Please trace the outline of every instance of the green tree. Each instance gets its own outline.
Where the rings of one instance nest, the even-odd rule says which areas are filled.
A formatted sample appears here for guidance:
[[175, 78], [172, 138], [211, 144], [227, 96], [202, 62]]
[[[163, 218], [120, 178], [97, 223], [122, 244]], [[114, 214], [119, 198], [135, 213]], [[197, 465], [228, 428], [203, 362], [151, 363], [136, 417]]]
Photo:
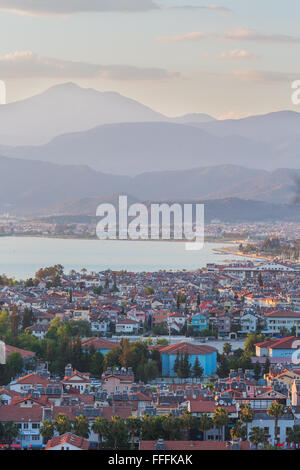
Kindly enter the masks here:
[[191, 373], [191, 366], [189, 360], [189, 356], [186, 352], [183, 357], [182, 367], [181, 372], [181, 376], [182, 378], [186, 378], [190, 377]]
[[222, 356], [219, 362], [219, 365], [217, 369], [217, 374], [220, 378], [224, 378], [228, 377], [230, 370], [228, 359]]
[[11, 330], [10, 326], [9, 315], [7, 311], [4, 310], [0, 312], [0, 340], [8, 342], [7, 340], [10, 335]]
[[237, 421], [230, 430], [230, 434], [233, 440], [234, 439], [239, 439], [246, 440], [247, 436], [247, 428], [242, 423]]
[[5, 443], [8, 444], [8, 445], [10, 449], [12, 444], [19, 435], [20, 432], [17, 424], [11, 421], [7, 421], [9, 422], [4, 423], [2, 431], [3, 433], [3, 438]]
[[56, 277], [60, 278], [63, 274], [63, 270], [64, 270], [63, 266], [59, 264], [56, 265], [51, 267], [42, 268], [38, 271], [36, 272], [35, 277], [37, 279], [40, 281], [40, 280], [44, 280], [48, 278], [52, 278], [52, 279]]
[[269, 358], [266, 358], [266, 360], [264, 364], [263, 373], [267, 375], [269, 374], [270, 365], [271, 365]]
[[281, 404], [276, 401], [274, 401], [268, 409], [267, 412], [268, 415], [273, 417], [275, 419], [274, 420], [275, 429], [274, 436], [276, 443], [278, 439], [278, 421], [280, 417], [284, 416], [285, 412], [286, 409], [284, 405]]
[[182, 417], [180, 419], [180, 424], [182, 429], [184, 429], [187, 435], [187, 440], [191, 439], [190, 438], [190, 434], [192, 429], [196, 427], [197, 422], [196, 418], [192, 415], [192, 413], [186, 411]]
[[125, 420], [123, 420], [118, 416], [113, 416], [111, 421], [107, 422], [107, 426], [105, 428], [103, 437], [106, 445], [109, 449], [116, 450], [123, 450], [129, 448], [129, 439], [130, 439], [128, 427], [127, 426]]
[[101, 445], [102, 446], [103, 435], [104, 435], [106, 431], [107, 421], [105, 418], [101, 417], [97, 417], [94, 421], [92, 425], [92, 429], [94, 433], [98, 435], [98, 443], [99, 449]]
[[204, 370], [200, 365], [199, 361], [198, 356], [197, 356], [193, 366], [192, 369], [192, 373], [193, 377], [198, 378], [202, 377]]
[[34, 321], [34, 315], [32, 309], [33, 308], [27, 308], [27, 306], [24, 310], [22, 322], [22, 329], [24, 330], [29, 327], [33, 325]]
[[263, 444], [267, 442], [267, 439], [265, 435], [264, 429], [260, 427], [256, 426], [255, 426], [251, 428], [249, 436], [250, 442], [255, 445], [256, 449], [257, 449], [259, 444]]
[[232, 348], [231, 343], [227, 342], [225, 342], [223, 346], [223, 354], [226, 354], [224, 355], [229, 356], [230, 352], [231, 354]]
[[198, 423], [198, 428], [203, 434], [203, 440], [205, 440], [205, 432], [210, 430], [212, 428], [213, 424], [213, 422], [209, 415], [205, 413], [202, 413], [200, 417]]
[[246, 437], [248, 437], [248, 425], [252, 422], [254, 418], [254, 414], [251, 408], [247, 404], [247, 406], [241, 408], [239, 415], [240, 419], [240, 421], [244, 424], [246, 424]]
[[102, 373], [104, 369], [104, 358], [101, 352], [97, 351], [94, 352], [94, 353], [90, 355], [89, 368], [89, 370], [92, 375], [96, 377], [101, 377]]
[[126, 424], [128, 432], [129, 432], [130, 438], [131, 447], [134, 448], [134, 444], [135, 438], [139, 440], [141, 435], [142, 429], [142, 422], [139, 418], [131, 417], [126, 420]]
[[148, 295], [153, 295], [155, 291], [153, 287], [151, 286], [146, 286], [145, 290], [145, 294]]
[[55, 428], [54, 423], [49, 420], [45, 419], [47, 420], [44, 420], [40, 429], [40, 433], [43, 438], [43, 441], [45, 445], [54, 435]]
[[18, 309], [16, 305], [14, 305], [10, 317], [10, 321], [12, 336], [13, 343], [16, 344], [18, 333], [19, 327], [21, 320], [20, 316], [19, 315]]
[[295, 425], [291, 428], [287, 428], [287, 442], [291, 443], [298, 444], [300, 443], [300, 425]]
[[90, 433], [89, 424], [88, 418], [80, 414], [78, 417], [77, 415], [73, 424], [73, 429], [75, 434], [84, 438], [88, 438]]
[[261, 367], [258, 361], [256, 361], [254, 367], [254, 376], [256, 380], [260, 380], [259, 379], [261, 376]]
[[159, 368], [157, 362], [153, 360], [151, 360], [145, 364], [144, 369], [144, 373], [145, 381], [147, 382], [151, 381], [155, 379], [159, 376]]
[[59, 413], [56, 418], [54, 423], [56, 431], [61, 435], [71, 431], [72, 430], [72, 426], [71, 422], [68, 417], [64, 414], [63, 413]]
[[23, 359], [20, 353], [16, 351], [12, 351], [8, 356], [6, 362], [6, 371], [10, 378], [12, 378], [16, 377], [16, 375], [21, 373], [23, 369]]
[[162, 417], [162, 428], [163, 430], [166, 434], [166, 439], [169, 440], [179, 440], [180, 438], [181, 430], [180, 421], [171, 414]]
[[244, 346], [245, 355], [250, 356], [256, 355], [255, 354], [255, 344], [261, 342], [265, 340], [265, 338], [262, 334], [248, 333], [245, 341]]
[[99, 295], [101, 295], [103, 290], [103, 287], [100, 285], [93, 290], [94, 294]]
[[219, 439], [221, 442], [222, 438], [222, 432], [223, 428], [229, 424], [229, 415], [227, 410], [221, 407], [219, 407], [215, 409], [215, 410], [212, 418], [213, 422], [219, 431]]

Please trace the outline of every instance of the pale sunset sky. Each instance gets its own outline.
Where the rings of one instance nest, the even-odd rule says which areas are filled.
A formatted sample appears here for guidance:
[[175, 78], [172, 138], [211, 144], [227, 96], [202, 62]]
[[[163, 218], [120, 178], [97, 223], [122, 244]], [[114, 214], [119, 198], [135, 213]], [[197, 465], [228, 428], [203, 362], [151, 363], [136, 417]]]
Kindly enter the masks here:
[[291, 85], [293, 80], [300, 80], [299, 56], [300, 52], [300, 0], [200, 0], [0, 0], [0, 80], [6, 81], [8, 102], [19, 100], [41, 92], [55, 84], [72, 81], [83, 87], [91, 87], [101, 91], [112, 90], [139, 101], [169, 116], [198, 112], [210, 114], [218, 118], [239, 117], [287, 109], [300, 111], [291, 101]]

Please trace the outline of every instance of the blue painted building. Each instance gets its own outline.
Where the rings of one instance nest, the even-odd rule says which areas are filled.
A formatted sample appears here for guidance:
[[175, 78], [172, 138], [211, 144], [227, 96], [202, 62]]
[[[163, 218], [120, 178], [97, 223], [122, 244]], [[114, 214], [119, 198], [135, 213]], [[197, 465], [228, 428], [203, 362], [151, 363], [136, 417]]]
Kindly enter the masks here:
[[190, 317], [189, 322], [190, 320], [190, 324], [195, 331], [196, 329], [199, 333], [200, 332], [209, 328], [209, 323], [207, 317], [203, 314], [201, 312]]
[[286, 337], [278, 339], [261, 342], [255, 344], [256, 350], [256, 357], [260, 357], [277, 358], [287, 359], [291, 360], [293, 355], [296, 354], [298, 358], [300, 353], [296, 351], [300, 346], [300, 338], [293, 336], [289, 336], [291, 337]]
[[115, 342], [100, 338], [90, 338], [86, 340], [82, 341], [82, 348], [86, 350], [94, 349], [94, 350], [103, 354], [104, 355], [115, 348], [116, 347], [120, 347], [120, 343]]
[[217, 363], [217, 350], [212, 347], [204, 345], [196, 345], [184, 342], [180, 342], [175, 344], [164, 347], [160, 349], [160, 352], [162, 360], [162, 376], [175, 376], [177, 375], [174, 369], [175, 362], [178, 355], [187, 355], [189, 363], [192, 368], [195, 363], [197, 357], [198, 358], [199, 364], [203, 369], [203, 375], [210, 375], [216, 373]]

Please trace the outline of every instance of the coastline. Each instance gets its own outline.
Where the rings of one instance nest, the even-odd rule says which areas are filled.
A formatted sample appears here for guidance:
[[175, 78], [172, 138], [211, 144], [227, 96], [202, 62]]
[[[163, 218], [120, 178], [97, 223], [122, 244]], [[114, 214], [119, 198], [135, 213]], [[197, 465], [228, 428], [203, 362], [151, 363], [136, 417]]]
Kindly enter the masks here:
[[[95, 236], [78, 236], [72, 235], [50, 234], [1, 234], [0, 238], [30, 238], [47, 239], [70, 240], [80, 240], [99, 241], [100, 239]], [[167, 240], [163, 239], [142, 239], [136, 240], [128, 238], [129, 239], [107, 239], [110, 241], [115, 241], [146, 242], [165, 242], [186, 243], [190, 240], [182, 239], [171, 239]], [[205, 243], [216, 243], [232, 245], [235, 244], [235, 241], [226, 239], [210, 238], [205, 238]]]
[[224, 255], [225, 254], [237, 256], [245, 258], [248, 258], [256, 260], [268, 261], [272, 261], [274, 257], [251, 254], [245, 254], [239, 251], [235, 251], [232, 247], [225, 247], [227, 248], [223, 248], [213, 249], [214, 252], [220, 254]]

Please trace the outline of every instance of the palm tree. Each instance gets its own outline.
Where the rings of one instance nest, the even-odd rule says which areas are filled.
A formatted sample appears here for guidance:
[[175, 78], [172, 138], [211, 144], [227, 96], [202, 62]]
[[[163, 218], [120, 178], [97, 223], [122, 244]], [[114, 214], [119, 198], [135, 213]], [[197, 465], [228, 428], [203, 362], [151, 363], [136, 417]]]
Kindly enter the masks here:
[[274, 437], [276, 444], [278, 440], [278, 419], [284, 415], [285, 413], [285, 406], [281, 404], [276, 401], [275, 400], [269, 408], [268, 407], [267, 414], [270, 416], [274, 417], [274, 422], [275, 426]]
[[88, 417], [81, 415], [78, 416], [77, 415], [73, 424], [74, 433], [78, 436], [80, 436], [84, 438], [88, 438], [90, 433]]
[[139, 440], [141, 434], [142, 428], [142, 422], [139, 418], [131, 417], [126, 420], [126, 422], [127, 428], [129, 432], [130, 436], [130, 439], [132, 447], [134, 448], [134, 439], [136, 436]]
[[3, 435], [4, 441], [9, 445], [9, 449], [10, 448], [14, 440], [18, 437], [20, 432], [17, 424], [11, 421], [7, 421], [3, 426]]
[[180, 419], [181, 424], [187, 435], [187, 439], [189, 439], [191, 430], [192, 429], [196, 426], [196, 419], [192, 414], [192, 413], [186, 411], [182, 417]]
[[63, 413], [59, 413], [56, 418], [55, 421], [55, 428], [59, 434], [60, 435], [64, 434], [71, 431], [72, 427], [71, 422], [68, 417], [64, 414]]
[[250, 442], [254, 444], [256, 449], [260, 443], [264, 443], [267, 442], [267, 439], [265, 435], [264, 429], [260, 427], [256, 426], [255, 426], [251, 428], [249, 436], [250, 440]]
[[41, 428], [40, 429], [40, 433], [43, 438], [44, 444], [46, 444], [54, 435], [55, 428], [54, 423], [46, 419], [47, 420], [44, 420]]
[[103, 417], [97, 417], [94, 421], [92, 425], [92, 429], [95, 434], [98, 434], [98, 443], [99, 449], [102, 442], [102, 438], [106, 428], [107, 422]]
[[170, 440], [178, 440], [180, 437], [180, 427], [179, 420], [176, 418], [171, 414], [170, 414], [166, 416], [163, 416], [162, 423], [162, 427], [163, 431], [168, 435], [167, 439]]
[[233, 440], [234, 439], [240, 439], [245, 440], [247, 437], [247, 428], [240, 422], [236, 422], [232, 428], [230, 430], [230, 434]]
[[293, 428], [287, 428], [287, 439], [286, 437], [287, 442], [291, 443], [298, 444], [300, 443], [300, 425], [294, 425]]
[[127, 447], [129, 443], [129, 434], [128, 429], [126, 425], [126, 421], [119, 416], [112, 416], [111, 422], [109, 422], [108, 437], [109, 437], [108, 442], [108, 446], [113, 448], [115, 450], [119, 450], [123, 449]]
[[211, 429], [213, 424], [213, 422], [209, 415], [205, 413], [203, 414], [202, 414], [198, 422], [198, 428], [203, 434], [203, 440], [205, 440], [205, 432]]
[[240, 421], [244, 424], [246, 424], [246, 440], [248, 437], [248, 424], [252, 422], [254, 417], [254, 414], [250, 407], [250, 406], [247, 405], [240, 410]]
[[223, 348], [223, 354], [225, 354], [227, 356], [231, 353], [232, 349], [232, 347], [230, 343], [229, 342], [225, 342], [227, 343], [224, 343]]
[[219, 439], [221, 442], [222, 438], [222, 430], [224, 427], [224, 426], [228, 425], [229, 421], [229, 416], [227, 410], [221, 407], [217, 407], [212, 418], [213, 422], [219, 431]]

